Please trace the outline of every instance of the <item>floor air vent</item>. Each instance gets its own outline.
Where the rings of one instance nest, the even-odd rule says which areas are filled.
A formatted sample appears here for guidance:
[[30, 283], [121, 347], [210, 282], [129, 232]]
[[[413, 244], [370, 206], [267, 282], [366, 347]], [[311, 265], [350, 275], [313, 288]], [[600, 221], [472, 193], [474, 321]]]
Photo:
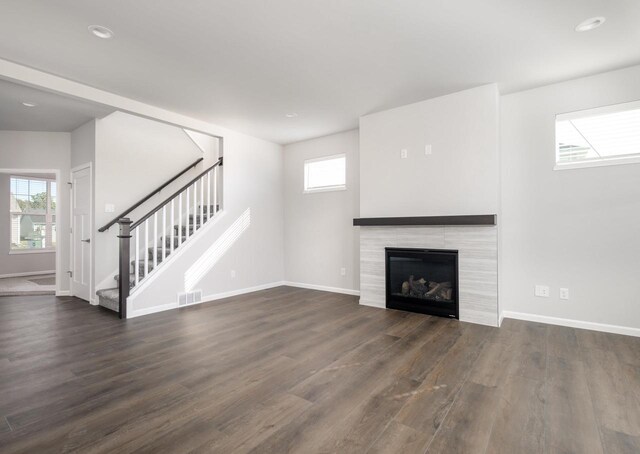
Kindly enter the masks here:
[[179, 306], [183, 306], [202, 302], [202, 290], [196, 290], [191, 292], [181, 293], [178, 294], [178, 302]]

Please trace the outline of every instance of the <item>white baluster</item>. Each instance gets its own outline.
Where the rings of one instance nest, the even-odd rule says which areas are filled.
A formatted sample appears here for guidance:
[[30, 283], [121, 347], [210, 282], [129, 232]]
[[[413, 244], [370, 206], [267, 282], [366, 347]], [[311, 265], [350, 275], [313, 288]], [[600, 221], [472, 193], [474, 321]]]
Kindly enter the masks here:
[[207, 174], [207, 219], [208, 221], [211, 217], [211, 172], [210, 170]]
[[179, 194], [179, 198], [178, 217], [178, 229], [179, 245], [181, 245], [183, 236], [182, 229], [183, 224], [182, 221], [182, 212], [183, 208], [182, 197], [182, 193]]
[[157, 252], [158, 248], [157, 246], [158, 236], [157, 215], [157, 211], [153, 216], [153, 225], [154, 227], [152, 244], [153, 254], [153, 260], [154, 270], [157, 266]]
[[162, 209], [162, 256], [163, 262], [166, 258], [166, 244], [167, 240], [166, 233], [166, 205], [164, 205]]
[[143, 279], [148, 275], [149, 269], [148, 271], [149, 265], [148, 243], [148, 236], [149, 226], [148, 219], [146, 219], [144, 224], [145, 226], [144, 256], [145, 258], [144, 270], [144, 274]]
[[200, 181], [200, 204], [199, 206], [200, 210], [199, 210], [201, 226], [204, 222], [203, 214], [204, 194], [204, 177], [201, 177], [199, 181]]
[[197, 227], [197, 217], [196, 219], [197, 211], [197, 181], [193, 184], [194, 189], [193, 208], [193, 233], [195, 234]]
[[190, 219], [189, 215], [190, 197], [190, 187], [187, 187], [186, 194], [186, 226], [185, 239], [189, 239], [190, 235]]
[[218, 210], [217, 193], [217, 185], [218, 187], [217, 180], [217, 172], [218, 166], [217, 166], [213, 168], [213, 173], [214, 179], [213, 186], [213, 197], [214, 215], [216, 214]]
[[174, 216], [175, 205], [174, 203], [175, 199], [171, 199], [171, 211], [170, 220], [171, 236], [170, 253], [174, 253], [175, 234], [175, 230], [174, 225], [175, 227]]
[[135, 228], [135, 256], [134, 265], [135, 281], [135, 285], [138, 285], [139, 281], [139, 228]]

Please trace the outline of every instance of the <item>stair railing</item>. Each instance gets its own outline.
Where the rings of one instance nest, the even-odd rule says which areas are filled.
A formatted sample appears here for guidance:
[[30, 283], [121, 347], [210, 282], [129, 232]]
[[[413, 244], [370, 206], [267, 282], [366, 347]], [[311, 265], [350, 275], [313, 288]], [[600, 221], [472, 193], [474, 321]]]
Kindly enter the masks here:
[[[122, 218], [117, 221], [119, 225], [119, 314], [120, 318], [126, 318], [126, 301], [130, 295], [149, 275], [162, 262], [194, 234], [219, 211], [218, 188], [218, 170], [223, 164], [223, 158], [219, 160], [183, 186], [134, 223], [128, 218]], [[160, 233], [161, 244], [159, 248], [157, 244]], [[167, 235], [168, 224], [171, 234]], [[142, 248], [143, 257], [139, 256]], [[132, 248], [134, 258], [132, 262]], [[130, 271], [132, 264], [134, 271]], [[134, 278], [132, 282], [130, 272]]]
[[204, 158], [200, 158], [194, 162], [167, 181], [143, 198], [133, 205], [128, 208], [98, 230], [100, 232], [104, 232], [114, 225], [119, 222], [119, 220], [124, 218], [133, 211], [147, 201], [152, 197], [162, 191], [166, 187], [176, 180], [185, 173], [191, 169], [196, 167]]

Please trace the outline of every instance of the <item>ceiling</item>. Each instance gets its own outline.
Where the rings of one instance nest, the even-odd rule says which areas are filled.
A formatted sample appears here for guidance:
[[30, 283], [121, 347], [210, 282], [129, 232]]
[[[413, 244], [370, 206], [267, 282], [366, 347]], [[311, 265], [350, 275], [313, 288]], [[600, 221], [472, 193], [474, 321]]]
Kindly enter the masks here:
[[[502, 92], [511, 92], [640, 63], [640, 1], [636, 0], [274, 0], [108, 0], [3, 0], [0, 18], [0, 57], [170, 110], [283, 144], [356, 127], [361, 115], [497, 81]], [[574, 32], [575, 25], [594, 15], [608, 18], [602, 27], [586, 33]], [[91, 23], [107, 26], [116, 34], [112, 40], [97, 39], [86, 30]], [[295, 111], [295, 119], [284, 116]]]
[[[14, 83], [0, 80], [0, 130], [35, 131], [62, 132], [69, 132], [93, 118], [102, 118], [114, 110], [83, 101], [72, 99]], [[22, 102], [35, 103], [36, 107], [25, 107]]]

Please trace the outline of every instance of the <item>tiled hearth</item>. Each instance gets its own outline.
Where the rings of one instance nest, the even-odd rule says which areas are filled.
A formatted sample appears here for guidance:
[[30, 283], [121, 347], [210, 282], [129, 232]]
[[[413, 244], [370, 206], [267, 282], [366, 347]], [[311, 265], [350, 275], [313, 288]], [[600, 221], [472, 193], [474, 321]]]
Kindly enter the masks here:
[[360, 226], [360, 304], [385, 308], [385, 247], [449, 249], [458, 250], [459, 268], [459, 319], [463, 321], [493, 326], [498, 326], [497, 227], [493, 225], [467, 225], [463, 226]]

